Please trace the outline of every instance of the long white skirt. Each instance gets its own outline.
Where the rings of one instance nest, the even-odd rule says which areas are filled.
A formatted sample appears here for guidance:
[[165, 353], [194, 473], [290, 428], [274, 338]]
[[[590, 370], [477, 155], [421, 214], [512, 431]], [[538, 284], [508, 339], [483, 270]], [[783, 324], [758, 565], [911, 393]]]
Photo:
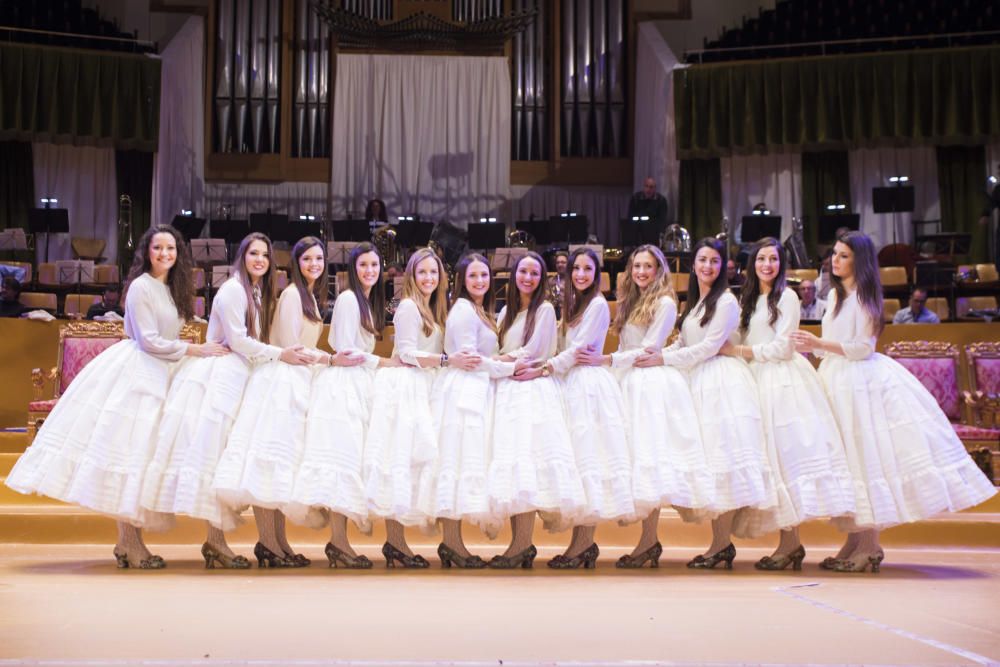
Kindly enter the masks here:
[[574, 366], [561, 381], [573, 448], [577, 466], [585, 492], [586, 510], [577, 525], [593, 525], [602, 521], [628, 522], [641, 518], [637, 513], [633, 496], [632, 471], [633, 467], [628, 442], [628, 433], [621, 390], [611, 373], [605, 368], [585, 366]]
[[159, 529], [158, 518], [141, 508], [140, 497], [144, 475], [155, 445], [156, 433], [172, 372], [183, 364], [164, 361], [143, 352], [135, 341], [125, 340], [112, 346], [88, 363], [72, 382], [40, 429], [33, 443], [19, 459], [5, 483], [20, 493], [35, 493], [84, 507], [139, 527]]
[[294, 482], [305, 440], [306, 418], [314, 369], [309, 366], [294, 366], [283, 363], [271, 363], [257, 367], [252, 373], [226, 447], [219, 462], [213, 483], [220, 503], [235, 511], [250, 505], [273, 509], [283, 509], [291, 499]]
[[710, 510], [714, 508], [714, 479], [708, 468], [705, 446], [702, 441], [697, 415], [686, 378], [680, 371], [671, 367], [661, 366], [649, 368], [628, 368], [621, 374], [620, 381], [630, 436], [633, 492], [637, 512], [641, 517], [662, 506], [672, 506], [697, 510]]
[[435, 487], [435, 468], [437, 456], [437, 437], [430, 405], [432, 387], [437, 370], [406, 367], [393, 367], [378, 370], [375, 377], [373, 393], [376, 398], [372, 405], [363, 458], [363, 476], [368, 509], [372, 516], [395, 520], [407, 526], [416, 526], [428, 531], [434, 524], [432, 504]]
[[244, 523], [239, 512], [218, 502], [216, 491], [212, 487], [214, 476], [240, 406], [250, 373], [250, 364], [236, 353], [223, 356], [191, 359], [176, 373], [171, 384], [158, 430], [155, 451], [146, 472], [141, 501], [144, 508], [162, 515], [163, 525], [173, 524], [173, 515], [179, 514], [205, 520], [215, 527], [227, 531]]
[[566, 418], [562, 396], [557, 382], [550, 376], [522, 382], [507, 378], [497, 380], [491, 456], [487, 479], [489, 499], [492, 514], [502, 520], [524, 512], [540, 511], [546, 526], [550, 528], [576, 524], [586, 517], [587, 503], [576, 462]]
[[366, 532], [370, 529], [362, 472], [364, 447], [372, 400], [373, 371], [363, 367], [325, 367], [316, 373], [306, 416], [304, 448], [301, 454], [289, 503], [284, 510], [290, 520], [314, 528], [321, 527], [327, 523], [328, 511], [343, 514]]
[[833, 521], [842, 529], [882, 528], [923, 519], [944, 511], [957, 511], [977, 505], [995, 494], [996, 489], [975, 465], [933, 397], [919, 381], [901, 365], [881, 354], [874, 354], [865, 360], [852, 361], [838, 355], [830, 355], [822, 361], [819, 370], [845, 443], [848, 465], [854, 480], [856, 515]]

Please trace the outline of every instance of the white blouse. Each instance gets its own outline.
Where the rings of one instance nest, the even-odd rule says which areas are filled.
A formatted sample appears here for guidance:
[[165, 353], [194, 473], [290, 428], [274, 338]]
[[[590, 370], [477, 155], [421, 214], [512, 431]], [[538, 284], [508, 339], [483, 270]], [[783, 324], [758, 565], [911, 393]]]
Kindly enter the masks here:
[[551, 366], [556, 373], [564, 374], [570, 371], [575, 365], [574, 355], [577, 349], [585, 347], [593, 347], [598, 353], [602, 353], [610, 321], [610, 312], [606, 299], [601, 295], [597, 295], [587, 306], [577, 324], [568, 328], [565, 334], [563, 342], [563, 348], [560, 353], [551, 359]]
[[[216, 293], [206, 333], [206, 341], [227, 345], [235, 353], [252, 363], [259, 363], [277, 360], [280, 356], [282, 348], [256, 340], [247, 333], [246, 316], [249, 306], [245, 288], [240, 279], [234, 276], [227, 280]], [[259, 314], [254, 313], [257, 320], [259, 329]]]
[[646, 326], [630, 322], [621, 329], [618, 352], [612, 353], [612, 368], [627, 368], [632, 367], [636, 359], [644, 353], [646, 349], [662, 349], [666, 341], [674, 327], [677, 316], [677, 305], [674, 299], [668, 296], [663, 296], [658, 301], [652, 320]]
[[[875, 352], [877, 339], [874, 326], [866, 312], [861, 308], [855, 291], [849, 292], [838, 315], [834, 316], [837, 300], [836, 289], [830, 289], [826, 312], [822, 320], [822, 338], [840, 343], [847, 359], [854, 361], [867, 359]], [[813, 353], [817, 356], [824, 356], [824, 351], [817, 350]]]
[[492, 358], [498, 351], [497, 333], [482, 320], [469, 300], [460, 297], [456, 302], [449, 313], [446, 323], [444, 345], [445, 352], [450, 355], [460, 351], [478, 353], [482, 358], [482, 362], [475, 371], [487, 371], [491, 378], [507, 377], [514, 374], [514, 362], [502, 362]]
[[760, 295], [757, 300], [746, 331], [743, 336], [743, 344], [751, 347], [754, 361], [761, 362], [787, 361], [793, 358], [795, 351], [789, 334], [798, 329], [800, 317], [800, 301], [793, 290], [786, 288], [781, 295], [777, 304], [779, 313], [778, 318], [772, 327], [770, 323], [770, 314], [767, 302], [767, 295]]
[[142, 351], [156, 358], [168, 361], [177, 361], [185, 356], [189, 343], [177, 339], [184, 322], [180, 317], [167, 285], [145, 272], [132, 281], [128, 289], [125, 306], [125, 319], [124, 326], [126, 335], [137, 343]]
[[361, 313], [357, 297], [353, 290], [348, 289], [340, 293], [335, 302], [328, 337], [328, 342], [332, 349], [338, 352], [344, 352], [349, 351], [361, 354], [365, 360], [362, 365], [370, 369], [377, 369], [379, 362], [379, 356], [372, 354], [375, 347], [375, 336], [370, 332], [364, 329], [361, 323]]
[[[533, 331], [528, 341], [523, 342], [524, 330], [527, 318], [527, 310], [519, 311], [511, 327], [506, 333], [500, 351], [502, 355], [509, 355], [517, 359], [544, 361], [553, 356], [556, 352], [558, 339], [557, 332], [557, 320], [554, 306], [546, 301], [541, 304], [536, 312]], [[498, 320], [502, 322], [508, 308], [505, 306], [501, 311]]]
[[716, 304], [716, 310], [711, 320], [703, 328], [700, 322], [704, 307], [703, 300], [698, 302], [694, 309], [686, 318], [683, 323], [679, 340], [662, 352], [664, 364], [686, 369], [690, 369], [699, 364], [716, 356], [727, 340], [735, 345], [739, 343], [738, 326], [740, 309], [735, 296], [727, 290], [721, 295]]
[[423, 319], [416, 303], [411, 298], [405, 298], [398, 305], [393, 318], [394, 334], [394, 340], [393, 357], [398, 358], [404, 363], [410, 366], [419, 366], [419, 358], [439, 358], [443, 350], [443, 332], [440, 326], [435, 324], [430, 335], [425, 335], [423, 329]]
[[[323, 323], [309, 320], [303, 315], [302, 301], [297, 287], [293, 284], [285, 288], [280, 295], [270, 334], [270, 343], [282, 348], [300, 345], [310, 349], [315, 350], [322, 332]], [[311, 296], [315, 305], [315, 296]]]

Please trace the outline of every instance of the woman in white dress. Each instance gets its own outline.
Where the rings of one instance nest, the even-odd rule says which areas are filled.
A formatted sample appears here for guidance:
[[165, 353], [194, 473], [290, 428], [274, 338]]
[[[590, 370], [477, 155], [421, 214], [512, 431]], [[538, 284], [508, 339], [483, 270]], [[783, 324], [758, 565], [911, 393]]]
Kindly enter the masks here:
[[332, 350], [360, 357], [362, 364], [318, 369], [314, 378], [306, 418], [304, 448], [300, 455], [290, 500], [284, 511], [293, 522], [313, 527], [330, 524], [331, 537], [325, 548], [330, 567], [343, 566], [352, 569], [370, 569], [373, 563], [365, 556], [357, 554], [348, 541], [347, 524], [348, 518], [364, 532], [369, 532], [368, 505], [362, 477], [364, 444], [373, 400], [372, 388], [375, 372], [379, 368], [398, 365], [397, 361], [373, 355], [376, 339], [380, 338], [385, 325], [385, 293], [381, 271], [381, 258], [372, 243], [360, 243], [352, 250], [349, 257], [348, 287], [339, 294], [333, 310], [328, 338]]
[[241, 242], [231, 278], [224, 283], [214, 297], [205, 340], [228, 347], [234, 353], [224, 356], [190, 360], [181, 367], [172, 380], [157, 434], [155, 452], [146, 472], [142, 496], [142, 507], [161, 516], [164, 524], [169, 525], [177, 513], [205, 520], [208, 527], [207, 538], [201, 549], [207, 568], [220, 567], [238, 569], [250, 568], [250, 560], [233, 554], [223, 534], [243, 523], [239, 513], [219, 503], [212, 485], [216, 467], [224, 449], [253, 366], [278, 360], [295, 365], [308, 364], [310, 357], [298, 345], [282, 348], [266, 344], [276, 301], [271, 242], [264, 234], [252, 233]]
[[572, 540], [566, 551], [548, 562], [549, 567], [560, 569], [594, 568], [599, 554], [599, 549], [593, 538], [599, 521], [635, 521], [638, 517], [633, 497], [632, 468], [624, 406], [621, 391], [613, 375], [605, 368], [577, 364], [576, 353], [582, 348], [603, 349], [610, 321], [610, 309], [600, 290], [599, 262], [594, 250], [579, 247], [569, 257], [570, 282], [564, 293], [562, 332], [564, 337], [560, 353], [545, 362], [543, 372], [556, 374], [561, 377], [569, 427], [578, 470], [583, 484], [587, 504], [585, 512], [574, 521]]
[[[488, 566], [496, 569], [531, 568], [538, 551], [531, 542], [536, 512], [541, 512], [547, 526], [573, 525], [585, 513], [586, 501], [575, 461], [560, 388], [553, 377], [543, 377], [539, 367], [526, 370], [517, 376], [497, 380], [491, 454], [487, 483], [491, 510], [495, 516], [510, 517], [513, 536], [507, 550], [489, 561]], [[544, 260], [534, 251], [519, 257], [512, 268], [507, 290], [506, 306], [501, 310], [499, 334], [501, 361], [528, 360], [540, 363], [555, 355], [558, 335], [555, 308], [546, 299], [548, 293]]]
[[721, 562], [730, 570], [736, 551], [731, 541], [736, 513], [742, 508], [768, 509], [776, 504], [775, 492], [769, 467], [766, 460], [761, 415], [754, 378], [745, 362], [718, 353], [726, 341], [738, 343], [739, 304], [729, 290], [724, 269], [726, 264], [724, 243], [714, 238], [705, 238], [697, 243], [689, 281], [687, 306], [680, 320], [681, 336], [666, 350], [643, 353], [634, 364], [640, 367], [667, 365], [686, 370], [708, 461], [708, 469], [713, 475], [713, 506], [710, 511], [680, 512], [686, 519], [712, 515], [713, 540], [706, 553], [695, 557], [687, 564], [689, 568], [711, 569]]
[[[444, 346], [446, 367], [439, 375], [432, 390], [431, 409], [437, 433], [438, 454], [430, 513], [442, 522], [443, 538], [437, 550], [443, 567], [486, 568], [486, 562], [469, 552], [462, 537], [461, 522], [467, 520], [478, 526], [491, 537], [496, 535], [504, 517], [492, 515], [487, 488], [487, 479], [493, 411], [494, 383], [491, 378], [505, 377], [531, 365], [524, 362], [501, 362], [492, 358], [498, 351], [497, 329], [493, 318], [494, 298], [491, 290], [490, 269], [485, 258], [474, 252], [461, 257], [456, 266], [451, 310], [446, 321]], [[467, 353], [467, 368], [451, 367], [447, 359], [459, 352]]]
[[832, 286], [822, 324], [822, 339], [804, 330], [791, 333], [797, 349], [824, 357], [819, 371], [840, 427], [855, 487], [856, 513], [837, 522], [849, 535], [836, 557], [826, 559], [820, 566], [840, 572], [879, 571], [884, 554], [879, 542], [879, 531], [894, 525], [920, 520], [944, 511], [957, 511], [979, 504], [994, 495], [995, 489], [972, 461], [935, 399], [911, 373], [890, 358], [875, 352], [877, 337], [882, 331], [882, 294], [875, 249], [870, 238], [856, 230], [838, 238], [832, 260]]
[[774, 553], [761, 559], [754, 567], [761, 570], [782, 570], [790, 565], [798, 571], [806, 554], [799, 537], [798, 525], [809, 519], [850, 515], [854, 510], [853, 482], [848, 468], [842, 439], [820, 379], [813, 367], [802, 355], [795, 352], [790, 336], [799, 326], [800, 300], [785, 282], [785, 251], [779, 240], [769, 237], [758, 241], [751, 250], [748, 261], [750, 267], [741, 294], [740, 345], [726, 343], [719, 353], [748, 360], [756, 380], [770, 468], [773, 472], [778, 505], [765, 513], [753, 510], [741, 512], [736, 521], [745, 525], [741, 532], [754, 536], [780, 529], [780, 541]]
[[328, 284], [327, 265], [322, 240], [306, 236], [293, 246], [289, 286], [281, 293], [270, 332], [270, 344], [280, 347], [300, 346], [312, 363], [308, 365], [266, 364], [253, 369], [226, 447], [218, 465], [213, 483], [220, 503], [235, 511], [252, 504], [259, 535], [254, 551], [259, 567], [305, 567], [312, 561], [291, 549], [287, 541], [283, 508], [290, 501], [296, 472], [304, 445], [307, 409], [316, 366], [336, 364], [355, 365], [364, 361], [359, 355], [330, 355], [316, 349], [322, 329], [322, 312], [319, 304], [326, 301]]
[[590, 347], [577, 350], [576, 361], [581, 364], [610, 366], [619, 379], [625, 405], [633, 463], [633, 492], [638, 516], [644, 516], [641, 537], [633, 552], [620, 558], [615, 565], [620, 568], [639, 568], [647, 562], [656, 568], [663, 549], [656, 534], [662, 506], [672, 506], [700, 512], [710, 509], [713, 504], [714, 477], [709, 473], [696, 412], [687, 381], [682, 372], [671, 366], [636, 368], [633, 363], [648, 350], [661, 351], [674, 326], [677, 314], [677, 300], [662, 251], [656, 246], [644, 245], [635, 249], [629, 258], [628, 269], [619, 284], [618, 309], [613, 328], [619, 337], [619, 351], [606, 355]]
[[127, 339], [112, 346], [86, 365], [59, 400], [32, 443], [7, 477], [6, 484], [18, 492], [44, 495], [105, 514], [118, 520], [118, 541], [113, 551], [119, 568], [158, 569], [166, 567], [162, 557], [151, 554], [141, 538], [141, 527], [157, 528], [156, 519], [140, 506], [143, 477], [153, 453], [156, 430], [174, 369], [185, 356], [217, 356], [229, 353], [220, 343], [191, 344], [177, 339], [184, 321], [193, 317], [194, 291], [190, 253], [179, 232], [169, 225], [156, 225], [147, 230], [139, 241], [127, 282], [124, 326]]

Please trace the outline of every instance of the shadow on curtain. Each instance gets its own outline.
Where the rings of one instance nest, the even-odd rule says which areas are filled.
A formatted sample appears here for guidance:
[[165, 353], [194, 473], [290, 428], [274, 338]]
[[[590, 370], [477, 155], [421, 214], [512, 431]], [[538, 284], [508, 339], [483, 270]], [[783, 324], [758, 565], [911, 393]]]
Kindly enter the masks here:
[[987, 228], [977, 223], [987, 200], [985, 150], [984, 146], [953, 146], [937, 148], [938, 173], [941, 207], [942, 230], [947, 231], [963, 232], [972, 234], [970, 257], [974, 262], [985, 262], [987, 255]]
[[843, 151], [824, 151], [802, 153], [802, 211], [804, 218], [804, 232], [807, 247], [811, 255], [817, 255], [819, 216], [825, 214], [827, 205], [835, 203], [844, 203], [851, 207], [850, 179], [848, 153]]

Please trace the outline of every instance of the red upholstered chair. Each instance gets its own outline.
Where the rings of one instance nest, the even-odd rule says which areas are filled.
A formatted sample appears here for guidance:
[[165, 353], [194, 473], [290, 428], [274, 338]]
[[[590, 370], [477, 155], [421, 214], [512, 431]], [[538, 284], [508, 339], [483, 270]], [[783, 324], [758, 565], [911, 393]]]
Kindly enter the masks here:
[[965, 346], [968, 374], [971, 391], [966, 393], [966, 402], [974, 407], [973, 422], [978, 426], [994, 429], [1000, 428], [1000, 342], [978, 342]]

